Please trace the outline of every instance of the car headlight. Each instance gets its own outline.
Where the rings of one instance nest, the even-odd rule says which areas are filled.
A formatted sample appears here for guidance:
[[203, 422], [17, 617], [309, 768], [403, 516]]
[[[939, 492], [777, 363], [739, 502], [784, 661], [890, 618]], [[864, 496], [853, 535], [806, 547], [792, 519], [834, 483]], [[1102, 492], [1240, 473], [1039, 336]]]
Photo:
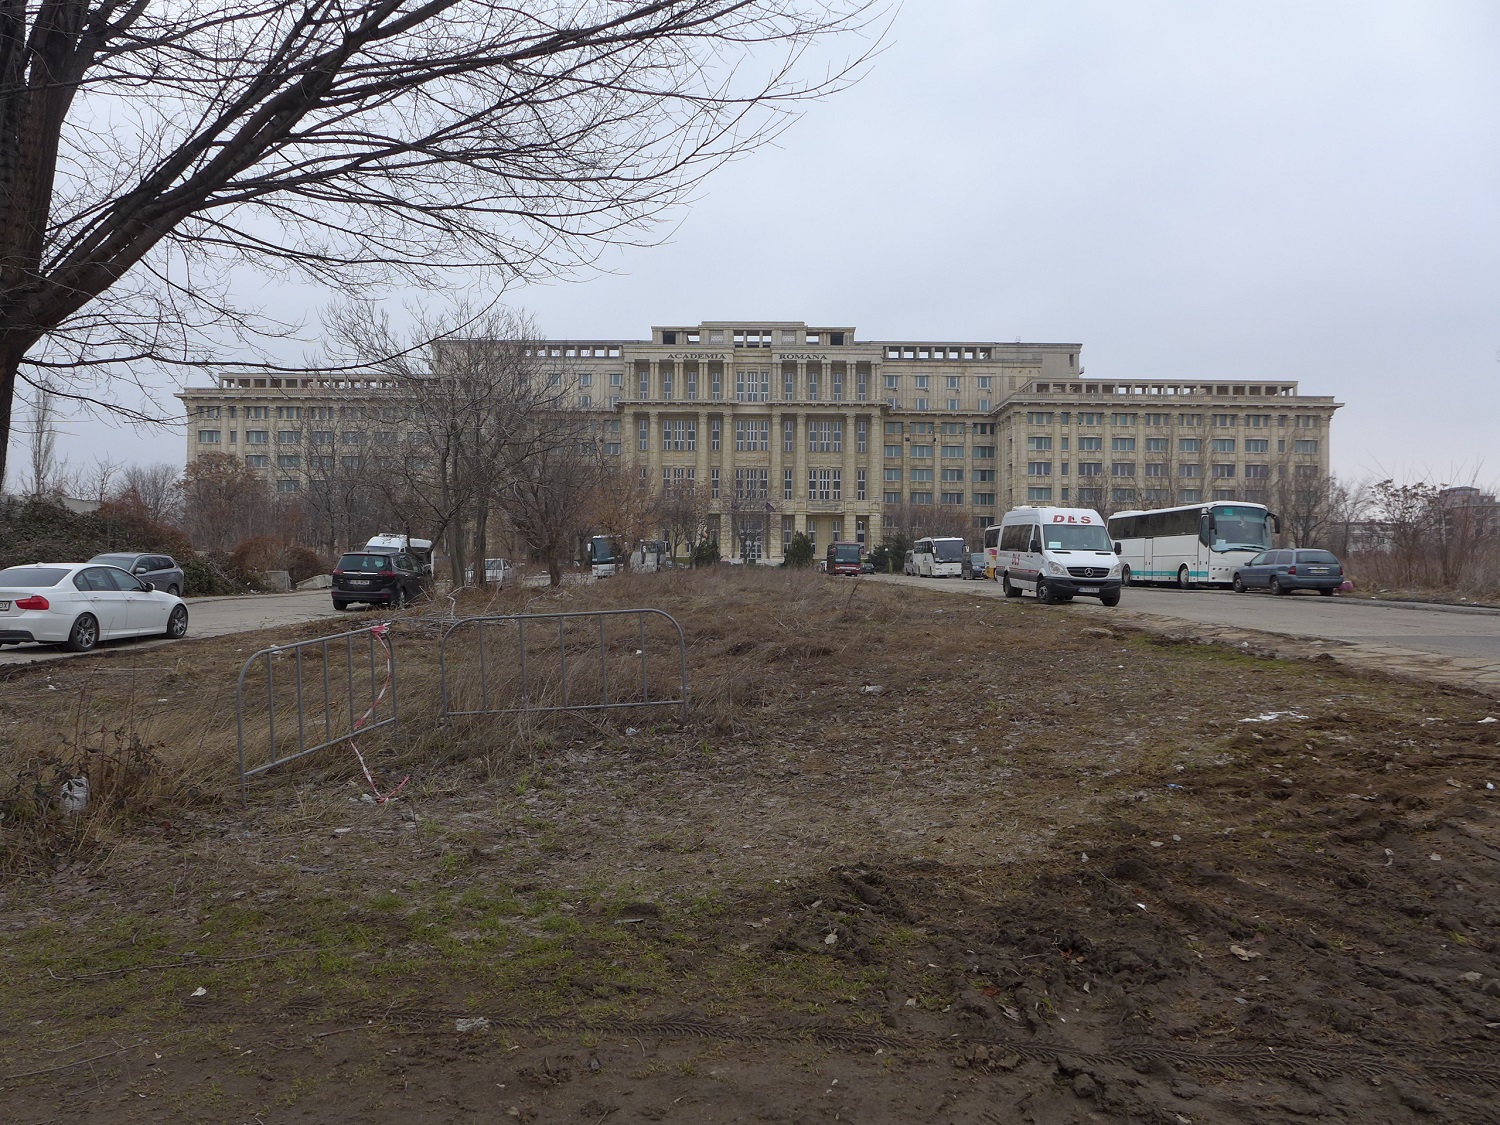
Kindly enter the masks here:
[[1066, 568], [1056, 562], [1048, 561], [1047, 566], [1048, 573], [1057, 576], [1062, 576], [1067, 574]]

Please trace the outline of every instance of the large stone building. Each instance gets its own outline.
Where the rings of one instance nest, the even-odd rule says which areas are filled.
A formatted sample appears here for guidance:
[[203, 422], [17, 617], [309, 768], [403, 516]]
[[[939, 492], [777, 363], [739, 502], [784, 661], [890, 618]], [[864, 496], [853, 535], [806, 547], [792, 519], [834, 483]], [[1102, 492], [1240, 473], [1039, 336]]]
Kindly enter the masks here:
[[[888, 520], [935, 529], [986, 526], [1014, 504], [1053, 503], [1117, 510], [1221, 499], [1272, 501], [1280, 482], [1327, 477], [1330, 421], [1340, 405], [1330, 397], [1301, 395], [1296, 382], [1280, 380], [1101, 379], [1085, 375], [1079, 343], [863, 341], [852, 327], [761, 321], [653, 328], [650, 340], [578, 340], [539, 343], [530, 352], [537, 368], [573, 407], [597, 417], [605, 451], [654, 484], [690, 481], [706, 495], [724, 553], [778, 559], [794, 532], [805, 531], [819, 550], [838, 538], [877, 544]], [[390, 385], [327, 379], [225, 376], [215, 388], [191, 388], [181, 393], [189, 417], [188, 460], [208, 451], [241, 454], [291, 492], [301, 487], [302, 475], [279, 471], [308, 444], [325, 451], [317, 464], [399, 435], [400, 410], [380, 404]], [[352, 398], [368, 402], [349, 424]]]

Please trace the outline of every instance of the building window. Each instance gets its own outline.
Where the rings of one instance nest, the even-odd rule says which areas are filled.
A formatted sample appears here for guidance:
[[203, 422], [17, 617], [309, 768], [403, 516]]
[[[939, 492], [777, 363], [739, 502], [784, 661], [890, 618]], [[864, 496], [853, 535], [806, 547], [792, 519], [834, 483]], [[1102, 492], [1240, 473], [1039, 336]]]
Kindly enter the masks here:
[[841, 500], [841, 470], [837, 468], [808, 468], [808, 499], [822, 501]]
[[1211, 451], [1215, 453], [1233, 453], [1236, 449], [1236, 439], [1230, 438], [1211, 439]]
[[887, 505], [899, 505], [902, 501], [902, 494], [899, 492], [888, 491], [883, 493], [883, 502]]
[[221, 431], [216, 429], [205, 429], [198, 431], [198, 439], [200, 444], [219, 444], [221, 439]]
[[1113, 437], [1111, 440], [1111, 448], [1113, 452], [1134, 452], [1136, 449], [1136, 439], [1133, 437]]
[[769, 371], [756, 371], [736, 370], [736, 399], [741, 402], [769, 402]]
[[1145, 439], [1145, 452], [1166, 452], [1168, 448], [1168, 438], [1155, 437]]
[[1026, 416], [1027, 424], [1033, 426], [1049, 426], [1053, 424], [1053, 416], [1052, 412], [1028, 412]]
[[940, 449], [941, 456], [945, 459], [963, 459], [965, 455], [965, 448], [961, 445], [943, 445]]
[[964, 481], [964, 470], [961, 468], [943, 468], [941, 471], [941, 480], [946, 483], [958, 483]]
[[[330, 445], [334, 444], [334, 435], [333, 431], [325, 431], [315, 430], [310, 433], [309, 438], [310, 442], [315, 445]], [[247, 432], [247, 443], [254, 443], [256, 440], [251, 437], [250, 432]], [[426, 435], [418, 435], [425, 439]]]
[[1113, 413], [1111, 417], [1111, 424], [1120, 427], [1134, 427], [1137, 423], [1137, 415], [1133, 413]]
[[913, 482], [931, 482], [933, 479], [933, 470], [930, 468], [913, 468], [909, 470], [909, 479]]
[[1149, 462], [1144, 465], [1145, 476], [1149, 478], [1156, 477], [1162, 477], [1166, 475], [1166, 464], [1161, 462]]
[[663, 398], [670, 401], [674, 396], [675, 366], [671, 364], [664, 364], [661, 369], [661, 377]]
[[1148, 427], [1168, 427], [1171, 415], [1164, 413], [1147, 413], [1143, 415], [1144, 425]]
[[1050, 486], [1030, 486], [1027, 491], [1027, 499], [1031, 502], [1051, 502], [1053, 490]]
[[1199, 452], [1201, 443], [1199, 438], [1179, 438], [1178, 446], [1179, 452], [1190, 453], [1194, 453]]
[[1194, 503], [1201, 502], [1202, 494], [1200, 489], [1178, 489], [1178, 496], [1179, 503]]
[[1317, 428], [1318, 424], [1318, 417], [1311, 415], [1299, 415], [1295, 417], [1294, 424], [1295, 428]]
[[1212, 476], [1216, 479], [1227, 479], [1234, 478], [1236, 466], [1231, 463], [1214, 463], [1211, 468]]
[[769, 493], [769, 470], [764, 468], [748, 468], [736, 467], [735, 472], [736, 497], [742, 499], [767, 500]]
[[1049, 461], [1033, 461], [1027, 463], [1027, 475], [1033, 477], [1037, 477], [1050, 476], [1052, 471], [1052, 463]]
[[295, 469], [300, 468], [301, 459], [299, 454], [283, 454], [277, 456], [277, 467], [285, 469]]
[[884, 457], [898, 459], [902, 457], [903, 453], [902, 446], [898, 445], [886, 445], [884, 448]]
[[1245, 444], [1245, 449], [1246, 453], [1257, 454], [1263, 454], [1269, 451], [1269, 439], [1246, 439]]
[[791, 515], [784, 515], [782, 518], [781, 530], [782, 544], [782, 553], [784, 554], [790, 546], [795, 533], [795, 517]]
[[910, 503], [914, 505], [931, 505], [933, 501], [933, 493], [929, 491], [910, 492]]
[[1117, 505], [1134, 505], [1136, 501], [1136, 490], [1133, 488], [1113, 488], [1111, 494], [1112, 502]]
[[1045, 436], [1028, 436], [1027, 441], [1027, 447], [1028, 451], [1050, 451], [1053, 447], [1053, 438], [1049, 435]]
[[639, 368], [637, 372], [638, 376], [638, 397], [642, 400], [647, 400], [650, 396], [650, 374], [648, 368]]
[[993, 483], [996, 479], [996, 470], [992, 469], [973, 469], [971, 479], [977, 483]]
[[717, 366], [711, 369], [711, 399], [715, 401], [722, 401], [723, 393], [723, 380], [722, 369]]
[[861, 418], [856, 420], [857, 453], [866, 453], [868, 446], [868, 419]]
[[716, 500], [721, 498], [721, 485], [720, 470], [717, 466], [710, 469], [711, 494], [711, 498]]
[[1077, 475], [1082, 477], [1103, 476], [1103, 462], [1091, 462], [1079, 461], [1077, 467]]
[[913, 458], [930, 459], [933, 457], [933, 446], [924, 444], [922, 445], [911, 445], [910, 454]]
[[638, 421], [638, 451], [644, 452], [649, 450], [650, 432], [650, 423], [649, 418], [640, 418]]
[[978, 507], [993, 507], [995, 503], [996, 498], [994, 493], [979, 493], [977, 492], [973, 494], [973, 506]]
[[1193, 463], [1184, 463], [1179, 465], [1179, 476], [1183, 478], [1197, 478], [1200, 474], [1200, 468], [1199, 464]]
[[869, 373], [861, 371], [856, 371], [856, 397], [858, 402], [864, 402], [868, 400], [868, 391]]
[[857, 501], [867, 501], [867, 470], [860, 468], [856, 470], [857, 477], [856, 480], [857, 485], [856, 496]]
[[808, 425], [808, 452], [842, 452], [842, 439], [843, 425], [842, 421], [824, 420], [813, 420]]
[[1177, 423], [1179, 427], [1186, 428], [1194, 428], [1202, 426], [1202, 414], [1194, 413], [1179, 413], [1177, 417]]
[[789, 418], [783, 420], [783, 452], [792, 453], [795, 449], [795, 420]]
[[295, 493], [299, 491], [300, 487], [299, 482], [294, 479], [286, 479], [284, 478], [277, 481], [277, 491], [280, 493]]
[[735, 450], [740, 451], [768, 451], [770, 443], [769, 438], [769, 419], [735, 419]]
[[1114, 477], [1134, 477], [1136, 474], [1136, 465], [1132, 462], [1113, 462], [1111, 466], [1111, 475]]
[[783, 366], [783, 400], [789, 402], [795, 400], [795, 367]]
[[1248, 428], [1269, 428], [1271, 423], [1271, 416], [1266, 414], [1247, 414], [1245, 417], [1245, 426]]
[[1317, 439], [1296, 439], [1293, 443], [1293, 452], [1297, 454], [1316, 454], [1318, 451], [1318, 443]]
[[833, 401], [838, 402], [844, 401], [845, 383], [845, 376], [842, 369], [834, 368], [831, 372], [832, 394]]
[[[247, 430], [245, 436], [246, 444], [264, 445], [269, 444], [269, 431], [263, 430]], [[329, 437], [331, 441], [331, 433]]]
[[995, 457], [995, 447], [991, 445], [980, 446], [975, 444], [972, 451], [973, 458], [977, 460], [993, 460]]
[[817, 401], [820, 397], [820, 373], [821, 369], [819, 365], [813, 364], [807, 368], [807, 384], [808, 400]]
[[269, 464], [269, 459], [268, 455], [262, 454], [256, 454], [252, 455], [246, 455], [245, 460], [248, 467], [257, 468], [266, 468]]
[[696, 450], [696, 430], [697, 424], [695, 420], [668, 420], [662, 426], [662, 447], [663, 451], [684, 452]]
[[1294, 467], [1294, 477], [1303, 479], [1315, 478], [1319, 476], [1319, 471], [1318, 466], [1310, 464], [1299, 464]]
[[1238, 416], [1234, 414], [1215, 414], [1211, 416], [1212, 426], [1216, 428], [1231, 428], [1237, 426]]
[[783, 500], [790, 501], [794, 499], [794, 469], [790, 467], [786, 467], [783, 471]]
[[1269, 478], [1269, 466], [1264, 464], [1247, 464], [1244, 470], [1244, 476], [1249, 479], [1264, 479]]
[[1077, 449], [1081, 452], [1090, 451], [1088, 452], [1102, 451], [1102, 437], [1094, 436], [1079, 436]]
[[1104, 413], [1102, 412], [1078, 412], [1077, 417], [1077, 424], [1081, 426], [1102, 426], [1104, 423]]
[[722, 437], [722, 419], [716, 417], [710, 420], [710, 451], [717, 452], [721, 451]]
[[900, 482], [902, 479], [902, 469], [899, 467], [886, 467], [884, 470], [884, 480], [888, 482]]
[[698, 369], [696, 365], [687, 365], [685, 369], [686, 396], [688, 400], [698, 400]]

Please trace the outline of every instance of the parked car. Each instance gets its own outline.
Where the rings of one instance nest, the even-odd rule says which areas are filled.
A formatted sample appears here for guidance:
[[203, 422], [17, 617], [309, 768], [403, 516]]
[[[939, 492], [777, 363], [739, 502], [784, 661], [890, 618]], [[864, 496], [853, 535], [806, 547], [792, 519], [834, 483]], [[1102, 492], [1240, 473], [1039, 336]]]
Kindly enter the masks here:
[[1262, 552], [1233, 574], [1232, 584], [1234, 591], [1241, 592], [1251, 589], [1269, 589], [1272, 594], [1282, 595], [1298, 589], [1314, 589], [1324, 596], [1332, 596], [1345, 582], [1342, 565], [1337, 557], [1328, 551], [1316, 549], [1279, 549]]
[[967, 553], [961, 564], [961, 579], [981, 580], [985, 579], [985, 551]]
[[910, 550], [905, 552], [903, 574], [906, 576], [912, 576], [916, 575], [916, 568], [914, 560], [914, 552]]
[[514, 570], [509, 560], [501, 558], [485, 559], [485, 571], [486, 581], [502, 588], [512, 583], [514, 579]]
[[74, 652], [88, 652], [101, 641], [138, 636], [162, 636], [180, 640], [188, 629], [188, 610], [182, 599], [130, 574], [116, 566], [85, 563], [41, 563], [0, 569], [0, 645], [28, 642], [63, 644]]
[[98, 554], [88, 562], [115, 566], [132, 574], [141, 580], [150, 582], [155, 589], [180, 597], [185, 587], [185, 577], [183, 569], [168, 555], [123, 552]]
[[343, 610], [356, 603], [402, 607], [423, 595], [423, 565], [417, 558], [405, 553], [390, 554], [367, 551], [343, 553], [332, 573], [332, 601], [335, 609]]
[[875, 574], [875, 567], [873, 562], [867, 557], [861, 561], [860, 574]]

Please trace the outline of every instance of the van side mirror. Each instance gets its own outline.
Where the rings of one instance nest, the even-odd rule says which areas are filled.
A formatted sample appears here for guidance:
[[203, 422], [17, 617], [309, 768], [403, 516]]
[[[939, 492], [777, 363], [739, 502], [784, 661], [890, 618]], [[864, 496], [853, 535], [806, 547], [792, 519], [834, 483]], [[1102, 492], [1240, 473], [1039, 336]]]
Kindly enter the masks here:
[[1117, 541], [1113, 545], [1113, 549], [1115, 554], [1120, 555], [1122, 554], [1122, 543]]
[[1272, 522], [1273, 529], [1275, 533], [1280, 534], [1282, 530], [1282, 522], [1279, 514], [1271, 513], [1270, 518]]

